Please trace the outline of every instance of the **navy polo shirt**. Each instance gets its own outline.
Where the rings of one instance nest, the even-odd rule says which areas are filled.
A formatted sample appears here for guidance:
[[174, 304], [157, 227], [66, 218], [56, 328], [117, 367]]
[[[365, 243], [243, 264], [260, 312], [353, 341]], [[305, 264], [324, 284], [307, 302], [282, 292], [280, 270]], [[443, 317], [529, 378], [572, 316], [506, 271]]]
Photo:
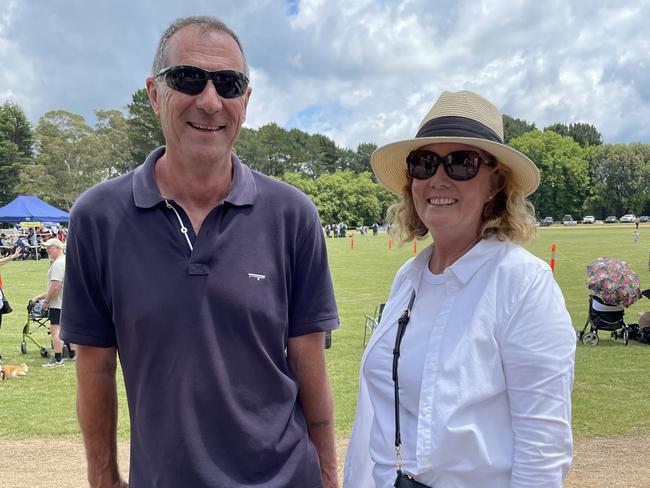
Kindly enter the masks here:
[[194, 248], [191, 252], [175, 212], [166, 206], [155, 181], [154, 167], [165, 148], [158, 148], [136, 170], [93, 187], [78, 198], [71, 211], [61, 335], [65, 341], [89, 346], [117, 346], [125, 380], [131, 423], [131, 446], [130, 487], [322, 487], [319, 463], [298, 398], [298, 386], [285, 354], [289, 337], [338, 328], [338, 318], [321, 227], [315, 206], [303, 193], [290, 186], [250, 170], [233, 155], [233, 180], [229, 196], [207, 216], [196, 237], [184, 210], [172, 202], [182, 220]]

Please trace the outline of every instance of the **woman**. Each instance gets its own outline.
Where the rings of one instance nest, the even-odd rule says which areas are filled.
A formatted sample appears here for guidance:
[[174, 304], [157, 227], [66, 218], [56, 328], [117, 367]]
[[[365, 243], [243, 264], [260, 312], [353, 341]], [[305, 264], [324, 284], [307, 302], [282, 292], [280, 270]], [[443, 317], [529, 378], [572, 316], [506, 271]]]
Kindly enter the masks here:
[[[355, 423], [346, 459], [344, 488], [407, 486], [459, 487], [561, 487], [572, 460], [571, 395], [576, 337], [562, 295], [548, 266], [521, 247], [535, 232], [532, 205], [525, 200], [539, 185], [539, 170], [526, 156], [503, 144], [502, 117], [497, 108], [474, 92], [444, 92], [424, 119], [415, 139], [384, 145], [372, 154], [372, 167], [381, 184], [402, 197], [394, 211], [394, 226], [404, 242], [431, 235], [434, 243], [404, 265], [396, 275], [381, 320], [368, 345], [362, 361], [360, 387]], [[392, 376], [394, 349], [399, 349], [397, 368], [399, 388], [396, 398]], [[408, 318], [399, 348], [396, 339], [398, 320]], [[401, 442], [395, 436], [397, 420]]]
[[[2, 278], [0, 274], [0, 329], [2, 325], [2, 318], [5, 313], [10, 313], [11, 309], [5, 296], [4, 297]], [[20, 248], [17, 248], [14, 253], [8, 256], [0, 258], [0, 266], [2, 266], [9, 262], [14, 260], [19, 256], [21, 252]], [[0, 361], [3, 359], [0, 353]]]

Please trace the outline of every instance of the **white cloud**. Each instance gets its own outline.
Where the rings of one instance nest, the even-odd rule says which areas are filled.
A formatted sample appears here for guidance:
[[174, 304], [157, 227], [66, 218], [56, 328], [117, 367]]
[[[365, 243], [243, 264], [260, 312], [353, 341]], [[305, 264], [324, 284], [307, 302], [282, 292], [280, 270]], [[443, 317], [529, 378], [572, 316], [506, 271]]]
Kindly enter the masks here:
[[413, 136], [420, 121], [442, 90], [475, 89], [510, 115], [543, 126], [557, 122], [586, 122], [597, 126], [607, 142], [650, 141], [650, 41], [645, 23], [650, 16], [648, 1], [530, 0], [407, 0], [301, 0], [296, 15], [290, 15], [287, 2], [264, 0], [237, 3], [225, 0], [187, 0], [181, 4], [170, 0], [115, 0], [109, 3], [33, 0], [29, 2], [4, 1], [9, 7], [0, 13], [0, 99], [10, 96], [25, 108], [33, 122], [47, 110], [62, 108], [91, 117], [93, 108], [120, 108], [130, 101], [131, 94], [143, 85], [159, 34], [175, 16], [195, 14], [219, 14], [242, 38], [252, 72], [253, 95], [246, 124], [252, 128], [271, 122], [329, 135], [340, 145], [354, 148], [361, 142], [384, 143]]

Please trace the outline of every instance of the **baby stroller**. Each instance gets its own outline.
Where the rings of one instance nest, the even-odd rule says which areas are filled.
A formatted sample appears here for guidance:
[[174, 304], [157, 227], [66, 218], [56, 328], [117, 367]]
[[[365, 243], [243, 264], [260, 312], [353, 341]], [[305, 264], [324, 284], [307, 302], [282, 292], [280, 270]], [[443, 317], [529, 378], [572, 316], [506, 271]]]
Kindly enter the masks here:
[[641, 298], [641, 293], [638, 276], [625, 261], [615, 258], [601, 256], [592, 261], [587, 267], [587, 285], [590, 291], [588, 316], [583, 331], [578, 333], [578, 338], [582, 343], [594, 346], [599, 342], [598, 331], [603, 330], [610, 331], [613, 339], [621, 339], [627, 347], [630, 337], [631, 327], [623, 321], [624, 307], [629, 307]]
[[43, 301], [41, 300], [34, 303], [30, 300], [27, 305], [27, 320], [22, 332], [21, 353], [26, 355], [27, 351], [27, 341], [30, 341], [39, 348], [42, 357], [47, 358], [50, 356], [49, 350], [41, 345], [41, 343], [34, 337], [34, 333], [41, 328], [45, 328], [45, 329], [49, 335], [49, 330], [47, 326], [48, 318], [48, 312], [42, 309]]
[[[630, 326], [624, 322], [624, 309], [620, 306], [614, 306], [605, 304], [599, 297], [593, 295], [589, 297], [589, 305], [588, 318], [582, 331], [578, 333], [578, 338], [583, 344], [587, 345], [596, 346], [599, 341], [598, 330], [610, 331], [612, 339], [622, 339], [625, 346], [629, 344]], [[591, 329], [587, 332], [588, 327]]]

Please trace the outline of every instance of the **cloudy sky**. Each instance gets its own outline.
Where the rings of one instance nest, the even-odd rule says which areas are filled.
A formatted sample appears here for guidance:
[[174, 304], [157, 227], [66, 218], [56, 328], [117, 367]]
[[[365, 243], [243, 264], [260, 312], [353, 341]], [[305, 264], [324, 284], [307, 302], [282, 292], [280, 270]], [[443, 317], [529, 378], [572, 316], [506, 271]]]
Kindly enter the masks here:
[[144, 86], [159, 35], [173, 18], [189, 15], [218, 15], [240, 35], [250, 66], [253, 91], [246, 126], [254, 128], [270, 122], [328, 135], [340, 145], [355, 149], [360, 142], [384, 143], [413, 136], [422, 118], [442, 90], [470, 89], [479, 92], [507, 114], [535, 123], [540, 128], [552, 123], [586, 122], [595, 125], [608, 143], [640, 141], [650, 144], [650, 0], [212, 0], [0, 0], [0, 104], [9, 99], [22, 107], [33, 124], [48, 110], [62, 109], [78, 113], [94, 124], [93, 109], [124, 108], [134, 91]]

